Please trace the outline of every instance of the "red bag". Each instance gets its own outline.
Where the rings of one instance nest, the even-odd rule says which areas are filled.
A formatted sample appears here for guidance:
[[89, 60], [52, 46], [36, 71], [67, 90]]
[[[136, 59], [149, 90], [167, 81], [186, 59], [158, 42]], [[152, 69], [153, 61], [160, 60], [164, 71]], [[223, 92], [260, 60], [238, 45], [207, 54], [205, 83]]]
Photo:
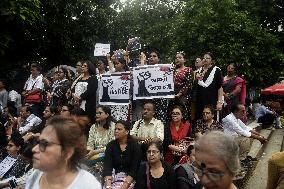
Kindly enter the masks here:
[[25, 99], [25, 103], [32, 103], [30, 104], [35, 103], [40, 103], [42, 99], [42, 97], [41, 92], [36, 92], [38, 93], [26, 95]]

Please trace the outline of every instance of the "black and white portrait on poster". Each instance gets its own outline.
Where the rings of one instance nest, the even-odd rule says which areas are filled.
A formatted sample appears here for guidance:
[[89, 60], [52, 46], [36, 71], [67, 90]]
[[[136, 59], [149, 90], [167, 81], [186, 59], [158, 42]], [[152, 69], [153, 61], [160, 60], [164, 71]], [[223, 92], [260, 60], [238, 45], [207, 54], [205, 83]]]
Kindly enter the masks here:
[[143, 99], [164, 98], [174, 98], [174, 88], [173, 69], [172, 65], [168, 64], [162, 64], [164, 65], [158, 64], [160, 65], [151, 65], [139, 67], [135, 67], [133, 70], [133, 84], [134, 82], [133, 91], [133, 96], [134, 100], [139, 99]]
[[130, 72], [120, 72], [118, 73], [117, 73], [102, 75], [99, 92], [99, 104], [102, 105], [125, 105], [129, 104], [129, 100], [130, 78]]

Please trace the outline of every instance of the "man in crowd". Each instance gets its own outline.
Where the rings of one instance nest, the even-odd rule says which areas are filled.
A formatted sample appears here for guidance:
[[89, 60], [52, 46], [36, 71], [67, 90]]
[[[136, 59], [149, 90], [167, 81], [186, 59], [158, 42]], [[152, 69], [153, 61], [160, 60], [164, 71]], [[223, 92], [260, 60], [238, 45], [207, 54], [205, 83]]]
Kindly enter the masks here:
[[260, 141], [262, 145], [263, 144], [267, 142], [267, 139], [263, 136], [262, 136], [257, 132], [253, 129], [245, 125], [241, 120], [245, 115], [246, 113], [245, 106], [242, 104], [237, 104], [232, 106], [232, 113], [223, 118], [222, 123], [224, 127], [224, 133], [229, 135], [233, 137], [238, 144], [240, 149], [240, 159], [241, 161], [245, 161], [247, 160], [247, 156], [249, 152], [250, 148], [250, 138], [256, 139]]
[[143, 142], [145, 143], [153, 141], [161, 141], [161, 143], [164, 139], [164, 126], [162, 122], [154, 117], [155, 113], [155, 105], [151, 102], [146, 102], [144, 105], [143, 114], [143, 118], [139, 120], [136, 121], [130, 133], [134, 139], [138, 141], [139, 142]]
[[42, 74], [40, 74], [41, 68], [36, 64], [31, 64], [31, 74], [24, 86], [24, 90], [22, 94], [24, 98], [27, 105], [31, 106], [32, 110], [32, 113], [38, 116], [41, 116], [43, 111], [43, 108], [41, 102], [42, 99], [37, 100], [39, 101], [37, 102], [29, 102], [27, 101], [27, 97], [30, 95], [36, 95], [36, 94], [41, 98], [41, 95], [40, 95], [43, 90], [44, 87], [43, 78]]
[[20, 111], [20, 116], [16, 121], [12, 121], [12, 123], [13, 127], [17, 127], [20, 134], [23, 135], [30, 131], [35, 127], [39, 125], [42, 121], [40, 118], [35, 115], [31, 113], [31, 107], [27, 106], [22, 106], [22, 107]]
[[266, 126], [269, 126], [273, 124], [275, 120], [275, 128], [279, 129], [282, 128], [281, 122], [280, 120], [280, 116], [274, 111], [270, 110], [265, 106], [262, 104], [258, 104], [255, 111], [255, 116], [258, 123], [262, 123], [263, 128], [266, 128]]

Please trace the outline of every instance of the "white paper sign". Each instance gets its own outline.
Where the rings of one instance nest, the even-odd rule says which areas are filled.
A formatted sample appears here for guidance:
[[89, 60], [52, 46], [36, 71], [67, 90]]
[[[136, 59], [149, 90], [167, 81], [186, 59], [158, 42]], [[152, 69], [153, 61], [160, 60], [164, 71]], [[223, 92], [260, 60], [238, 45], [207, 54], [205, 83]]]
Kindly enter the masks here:
[[133, 68], [133, 84], [134, 82], [133, 91], [133, 96], [134, 100], [139, 99], [143, 99], [164, 98], [174, 98], [174, 85], [173, 72], [173, 68], [171, 64], [163, 64], [158, 65], [151, 65]]
[[130, 72], [119, 72], [115, 73], [102, 75], [99, 88], [99, 104], [104, 105], [127, 105], [129, 104], [130, 92], [129, 93], [130, 85]]
[[96, 43], [95, 45], [94, 56], [105, 56], [108, 55], [106, 54], [110, 52], [110, 44], [108, 44]]
[[10, 169], [16, 161], [18, 159], [13, 158], [9, 156], [7, 156], [0, 164], [0, 178], [2, 178]]

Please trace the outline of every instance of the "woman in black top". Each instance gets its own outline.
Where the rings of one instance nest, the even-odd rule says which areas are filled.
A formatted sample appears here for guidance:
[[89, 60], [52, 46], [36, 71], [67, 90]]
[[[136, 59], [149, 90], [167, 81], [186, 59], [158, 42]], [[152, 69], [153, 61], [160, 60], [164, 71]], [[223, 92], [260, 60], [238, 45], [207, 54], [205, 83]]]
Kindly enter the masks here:
[[73, 94], [73, 98], [76, 103], [77, 104], [88, 114], [89, 118], [91, 121], [91, 123], [95, 123], [96, 100], [95, 95], [97, 90], [98, 84], [98, 82], [95, 74], [95, 66], [89, 61], [84, 61], [82, 64], [82, 71], [83, 75], [82, 77], [77, 83], [75, 87], [75, 93]]
[[134, 184], [134, 180], [136, 177], [137, 170], [140, 163], [140, 157], [141, 155], [140, 148], [136, 142], [130, 138], [129, 131], [130, 133], [130, 126], [127, 122], [123, 121], [117, 121], [115, 127], [115, 140], [108, 143], [105, 153], [104, 168], [103, 174], [105, 183], [104, 184], [106, 189], [111, 189], [109, 188], [116, 189], [116, 188], [123, 189], [127, 189], [133, 188]]
[[197, 119], [201, 119], [202, 117], [202, 112], [205, 105], [209, 105], [210, 104], [216, 107], [217, 111], [220, 111], [222, 109], [223, 101], [222, 96], [223, 98], [223, 87], [222, 89], [223, 78], [222, 73], [220, 68], [214, 65], [214, 57], [212, 53], [208, 52], [204, 54], [203, 61], [204, 65], [196, 71], [196, 84], [197, 99], [196, 105], [197, 103], [196, 115]]
[[135, 189], [175, 189], [175, 173], [173, 168], [168, 164], [162, 160], [161, 161], [162, 155], [162, 145], [156, 142], [152, 142], [148, 144], [147, 151], [147, 162], [141, 165], [137, 174], [137, 181], [135, 185]]

